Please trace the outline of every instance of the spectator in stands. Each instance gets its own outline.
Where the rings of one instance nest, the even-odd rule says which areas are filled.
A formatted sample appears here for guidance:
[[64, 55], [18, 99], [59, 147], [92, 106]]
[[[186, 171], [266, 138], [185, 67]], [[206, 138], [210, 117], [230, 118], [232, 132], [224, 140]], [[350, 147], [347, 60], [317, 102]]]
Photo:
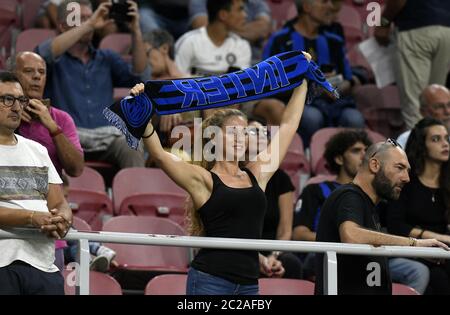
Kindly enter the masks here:
[[[294, 193], [295, 189], [287, 173], [278, 168], [267, 184], [265, 192], [267, 202], [267, 206], [262, 233], [262, 238], [272, 240], [292, 240], [293, 205]], [[259, 118], [253, 117], [248, 120], [249, 151], [255, 149], [253, 153], [249, 152], [249, 157], [246, 161], [251, 161], [256, 155], [266, 149], [270, 140], [270, 133], [263, 120]], [[302, 264], [298, 257], [294, 254], [289, 252], [274, 251], [261, 253], [269, 259], [279, 260], [285, 269], [284, 278], [302, 279]], [[251, 146], [257, 146], [253, 149]]]
[[[338, 177], [333, 181], [327, 181], [320, 183], [307, 185], [301, 194], [298, 204], [301, 204], [301, 209], [296, 214], [295, 218], [293, 239], [301, 241], [316, 241], [316, 236], [317, 226], [319, 222], [320, 210], [328, 196], [337, 188], [342, 185], [352, 182], [360, 167], [367, 147], [373, 144], [364, 131], [349, 130], [343, 131], [335, 135], [327, 142], [324, 156], [326, 160], [330, 171]], [[389, 270], [391, 275], [392, 281], [410, 286], [423, 295], [427, 287], [429, 280], [429, 269], [422, 263], [402, 258], [391, 258], [389, 261]], [[304, 276], [308, 278], [314, 275], [314, 262], [315, 254], [309, 254], [305, 257], [304, 266]]]
[[[411, 182], [404, 187], [398, 200], [389, 203], [388, 212], [388, 224], [389, 232], [394, 234], [421, 239], [436, 239], [450, 245], [450, 237], [448, 227], [448, 215], [450, 208], [449, 133], [443, 123], [432, 118], [424, 118], [413, 128], [406, 146], [406, 153], [411, 164]], [[426, 259], [419, 259], [430, 268], [430, 294], [450, 294], [450, 263], [446, 260]]]
[[143, 34], [158, 29], [164, 29], [169, 31], [175, 38], [179, 38], [181, 36], [188, 30], [189, 16], [189, 1], [183, 0], [154, 0], [150, 1], [146, 0], [138, 0], [139, 8], [139, 13], [141, 17], [141, 27]]
[[264, 50], [263, 59], [281, 52], [295, 50], [304, 50], [312, 55], [313, 60], [317, 62], [330, 81], [335, 85], [342, 96], [339, 100], [334, 101], [325, 93], [306, 106], [299, 129], [304, 145], [308, 148], [312, 134], [321, 128], [329, 126], [339, 126], [359, 128], [364, 128], [365, 124], [363, 116], [356, 108], [355, 102], [350, 95], [353, 85], [357, 82], [353, 77], [349, 63], [346, 57], [344, 41], [340, 36], [326, 32], [320, 33], [320, 28], [330, 24], [332, 15], [332, 4], [331, 0], [324, 1], [320, 0], [297, 0], [296, 5], [299, 13], [297, 18], [290, 22], [281, 30], [271, 36]]
[[133, 3], [129, 15], [133, 17], [131, 24], [133, 53], [132, 68], [117, 54], [111, 51], [92, 48], [91, 42], [94, 30], [98, 29], [112, 22], [107, 18], [111, 3], [102, 3], [94, 13], [92, 13], [90, 2], [86, 0], [75, 1], [81, 5], [81, 26], [75, 27], [70, 27], [66, 24], [67, 4], [74, 1], [66, 0], [59, 7], [59, 25], [60, 35], [41, 44], [37, 48], [37, 52], [43, 57], [47, 64], [48, 75], [45, 95], [59, 108], [69, 113], [73, 118], [78, 129], [81, 144], [85, 152], [86, 159], [103, 160], [115, 164], [120, 168], [129, 167], [144, 167], [144, 159], [143, 152], [130, 149], [127, 145], [124, 136], [116, 129], [110, 126], [102, 114], [103, 109], [108, 105], [113, 103], [113, 88], [132, 86], [136, 83], [150, 78], [150, 69], [147, 63], [144, 45], [139, 26], [139, 16], [137, 12], [137, 5]]
[[28, 104], [29, 100], [25, 95], [18, 79], [15, 75], [9, 72], [2, 72], [0, 76], [0, 176], [0, 226], [7, 227], [34, 227], [39, 229], [50, 238], [20, 240], [12, 239], [0, 240], [0, 294], [64, 294], [64, 284], [63, 278], [54, 264], [54, 238], [64, 237], [71, 225], [72, 213], [64, 197], [60, 186], [61, 181], [44, 147], [36, 142], [14, 134], [21, 121], [21, 114]]
[[19, 79], [24, 90], [25, 95], [31, 100], [26, 110], [22, 113], [22, 122], [19, 129], [19, 133], [26, 138], [36, 141], [46, 147], [50, 157], [59, 175], [61, 175], [63, 170], [68, 175], [74, 177], [80, 176], [84, 167], [84, 159], [75, 124], [69, 114], [50, 105], [49, 100], [44, 100], [43, 97], [47, 74], [45, 61], [38, 54], [31, 52], [21, 52], [10, 58], [9, 70], [14, 71]]
[[429, 84], [436, 84], [445, 85], [450, 63], [450, 1], [432, 0], [427, 1], [409, 0], [387, 0], [381, 21], [381, 26], [376, 27], [374, 35], [380, 44], [386, 45], [390, 42], [391, 22], [395, 23], [397, 29], [395, 40], [397, 50], [396, 55], [396, 64], [397, 85], [399, 86], [403, 118], [408, 128], [412, 128], [422, 117], [419, 110], [419, 95]]
[[[207, 153], [201, 166], [186, 163], [172, 156], [163, 149], [151, 123], [148, 124], [143, 136], [145, 146], [157, 163], [177, 184], [189, 193], [192, 203], [188, 210], [191, 234], [215, 237], [260, 238], [264, 219], [264, 211], [267, 202], [264, 191], [268, 182], [286, 153], [300, 120], [307, 92], [307, 84], [306, 80], [296, 88], [285, 110], [279, 131], [273, 136], [269, 149], [260, 153], [256, 160], [247, 164], [245, 169], [240, 169], [239, 162], [246, 156], [247, 142], [240, 131], [248, 125], [244, 114], [236, 109], [222, 109], [215, 112], [202, 123], [202, 134], [208, 127], [216, 129], [216, 136], [207, 140], [216, 142], [212, 153], [205, 144]], [[187, 281], [187, 294], [222, 294], [257, 294], [260, 262], [260, 257], [256, 251], [245, 251], [201, 249], [192, 262]], [[140, 84], [131, 90], [131, 95], [138, 95], [144, 91], [144, 84]], [[273, 265], [271, 272], [280, 275], [284, 270]], [[304, 55], [309, 60], [310, 56]]]
[[[181, 71], [201, 76], [216, 75], [230, 72], [246, 68], [250, 66], [251, 58], [251, 51], [249, 43], [234, 32], [242, 28], [246, 19], [244, 8], [243, 0], [207, 0], [207, 7], [209, 22], [207, 26], [191, 31], [182, 36], [175, 44], [175, 60]], [[284, 110], [284, 105], [280, 102], [274, 99], [265, 99], [258, 102], [250, 102], [241, 105], [241, 109], [247, 114], [253, 114], [264, 117], [271, 124], [279, 124]], [[214, 110], [203, 110], [205, 118], [215, 111]]]
[[[370, 146], [365, 155], [361, 166], [352, 182], [336, 189], [327, 199], [322, 207], [316, 236], [316, 240], [322, 242], [337, 242], [375, 245], [373, 246], [387, 245], [428, 247], [437, 246], [448, 249], [447, 245], [435, 239], [420, 239], [390, 235], [382, 232], [379, 218], [376, 207], [382, 199], [395, 200], [399, 198], [403, 186], [409, 182], [408, 172], [410, 168], [406, 154], [393, 139], [388, 139], [385, 143], [381, 142]], [[368, 256], [338, 255], [338, 294], [392, 294], [391, 278], [389, 274], [387, 258], [378, 256]], [[323, 254], [316, 254], [316, 294], [324, 294]], [[373, 271], [373, 263], [377, 264], [377, 282], [374, 287], [367, 279]]]
[[[25, 95], [30, 99], [29, 105], [22, 113], [22, 121], [18, 131], [19, 134], [26, 138], [36, 141], [45, 147], [57, 172], [61, 177], [63, 169], [67, 175], [75, 177], [80, 176], [84, 167], [84, 158], [74, 122], [70, 115], [63, 111], [50, 106], [49, 100], [44, 100], [43, 96], [46, 80], [46, 65], [44, 60], [38, 55], [32, 52], [20, 52], [10, 58], [9, 63], [9, 70], [15, 72], [24, 90]], [[66, 246], [66, 242], [58, 239], [55, 243], [55, 263], [60, 270], [63, 270], [64, 264], [64, 256], [63, 251]]]
[[[262, 53], [261, 49], [262, 42], [267, 39], [270, 34], [272, 26], [271, 21], [271, 15], [270, 8], [264, 0], [248, 0], [244, 2], [244, 8], [247, 18], [245, 23], [235, 29], [234, 32], [251, 43], [252, 51], [252, 63], [255, 63], [261, 60]], [[190, 23], [192, 28], [195, 29], [206, 26], [208, 23], [208, 16], [206, 4], [207, 0], [191, 0], [189, 6]]]
[[[424, 117], [428, 117], [436, 119], [442, 121], [449, 131], [450, 129], [450, 93], [449, 89], [444, 86], [436, 84], [432, 84], [423, 90], [419, 98], [420, 108], [420, 114]], [[399, 136], [397, 140], [399, 144], [405, 147], [409, 136], [412, 130], [407, 130]]]

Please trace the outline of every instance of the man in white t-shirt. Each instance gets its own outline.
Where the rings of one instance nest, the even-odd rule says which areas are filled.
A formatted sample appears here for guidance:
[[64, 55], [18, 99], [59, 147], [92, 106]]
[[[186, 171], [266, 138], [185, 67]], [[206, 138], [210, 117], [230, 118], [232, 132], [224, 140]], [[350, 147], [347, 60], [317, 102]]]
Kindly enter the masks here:
[[214, 0], [208, 2], [208, 14], [211, 22], [206, 26], [186, 33], [175, 43], [175, 61], [182, 72], [195, 74], [201, 76], [217, 75], [240, 69], [246, 68], [250, 66], [251, 58], [251, 50], [249, 42], [232, 32], [246, 22], [246, 14], [244, 10], [244, 5], [242, 0]]
[[[430, 117], [442, 121], [447, 127], [450, 131], [450, 90], [444, 86], [437, 84], [432, 84], [425, 88], [422, 92], [419, 98], [420, 106], [420, 114], [424, 117]], [[397, 141], [404, 149], [408, 140], [411, 130], [407, 130], [398, 137]]]
[[64, 294], [64, 281], [58, 269], [54, 264], [54, 239], [64, 237], [71, 225], [72, 213], [65, 199], [60, 185], [62, 182], [52, 163], [45, 147], [33, 141], [14, 134], [20, 123], [23, 110], [30, 102], [25, 95], [17, 77], [9, 72], [1, 72], [0, 77], [0, 224], [1, 228], [22, 227], [30, 227], [39, 228], [48, 238], [19, 240], [15, 239], [0, 239], [0, 295], [7, 294]]

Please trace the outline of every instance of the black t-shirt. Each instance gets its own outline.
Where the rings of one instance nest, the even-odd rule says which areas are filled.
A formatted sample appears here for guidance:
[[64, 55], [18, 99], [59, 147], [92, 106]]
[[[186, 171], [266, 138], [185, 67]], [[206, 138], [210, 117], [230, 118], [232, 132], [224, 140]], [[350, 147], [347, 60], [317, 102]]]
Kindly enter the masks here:
[[307, 185], [299, 198], [302, 202], [300, 211], [295, 214], [294, 219], [294, 227], [301, 225], [308, 227], [311, 231], [316, 232], [319, 220], [320, 212], [321, 208], [325, 201], [327, 196], [329, 196], [336, 188], [340, 186], [337, 182], [326, 181], [321, 183]]
[[294, 191], [295, 189], [288, 175], [282, 170], [278, 169], [271, 178], [268, 183], [266, 187], [265, 193], [267, 200], [267, 209], [266, 214], [264, 220], [264, 224], [262, 238], [272, 240], [276, 239], [276, 235], [280, 218], [279, 199], [280, 196], [286, 193]]
[[402, 190], [400, 197], [397, 201], [392, 201], [388, 203], [387, 214], [387, 220], [389, 233], [405, 236], [408, 236], [412, 229], [416, 227], [442, 234], [447, 234], [447, 225], [448, 221], [444, 201], [443, 191], [439, 189], [435, 189], [424, 186], [420, 181], [417, 176], [411, 176], [411, 180]]
[[[317, 234], [317, 241], [324, 242], [341, 242], [339, 231], [339, 226], [346, 221], [351, 221], [365, 228], [377, 231], [381, 231], [379, 219], [375, 206], [367, 194], [354, 184], [347, 184], [341, 186], [334, 191], [325, 202], [322, 208]], [[388, 270], [387, 258], [379, 256], [341, 255], [337, 255], [338, 277], [338, 294], [365, 294], [369, 295], [383, 294], [387, 295], [392, 293], [392, 288], [390, 276]], [[316, 294], [323, 294], [323, 254], [316, 254], [316, 283], [315, 288]], [[379, 277], [373, 276], [374, 270], [379, 270], [380, 272]], [[378, 264], [376, 268], [374, 269], [372, 263]], [[369, 286], [373, 281], [375, 279], [375, 285]]]
[[395, 23], [400, 31], [404, 31], [434, 25], [440, 25], [450, 27], [450, 0], [408, 0], [404, 7], [395, 19]]

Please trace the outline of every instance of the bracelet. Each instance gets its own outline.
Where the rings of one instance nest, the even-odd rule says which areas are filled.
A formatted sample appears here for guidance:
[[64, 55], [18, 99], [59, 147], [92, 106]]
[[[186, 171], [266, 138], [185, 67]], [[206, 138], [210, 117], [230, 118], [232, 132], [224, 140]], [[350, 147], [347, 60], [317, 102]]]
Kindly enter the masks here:
[[142, 138], [146, 139], [151, 137], [155, 131], [155, 130], [154, 126], [153, 129], [151, 133], [149, 134], [151, 135], [145, 136], [143, 134]]
[[425, 231], [424, 229], [421, 229], [421, 231], [417, 238], [420, 239], [421, 239]]
[[417, 239], [412, 237], [409, 237], [410, 242], [409, 246], [414, 246], [412, 247], [416, 246], [417, 243]]
[[33, 217], [35, 213], [35, 211], [32, 211], [30, 216], [30, 220], [29, 225], [32, 226], [33, 226]]
[[63, 133], [63, 132], [62, 130], [59, 126], [55, 132], [51, 132], [50, 134], [52, 138], [57, 137], [55, 136], [59, 136], [58, 135]]

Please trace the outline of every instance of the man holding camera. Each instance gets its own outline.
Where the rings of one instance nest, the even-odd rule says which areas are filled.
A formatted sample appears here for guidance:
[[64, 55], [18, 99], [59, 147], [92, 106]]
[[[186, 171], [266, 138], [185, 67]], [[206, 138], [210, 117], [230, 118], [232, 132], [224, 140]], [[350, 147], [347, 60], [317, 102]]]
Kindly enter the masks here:
[[[103, 116], [102, 112], [105, 107], [113, 103], [113, 87], [131, 87], [150, 78], [150, 68], [147, 63], [145, 49], [139, 25], [139, 17], [137, 5], [134, 1], [128, 1], [128, 10], [127, 14], [130, 18], [129, 28], [132, 34], [132, 63], [131, 67], [116, 53], [109, 50], [95, 49], [92, 44], [93, 32], [115, 22], [109, 14], [113, 4], [109, 2], [101, 3], [94, 13], [89, 0], [64, 0], [58, 8], [58, 15], [60, 35], [41, 44], [37, 48], [37, 52], [43, 57], [47, 64], [48, 74], [48, 81], [45, 93], [59, 108], [69, 113], [73, 118], [78, 129], [81, 144], [85, 152], [87, 159], [102, 160], [112, 163], [120, 168], [144, 166], [144, 157], [142, 151], [135, 151], [127, 147], [125, 139], [118, 130], [110, 126]], [[72, 25], [75, 20], [72, 13], [79, 13], [81, 25]], [[70, 11], [74, 4], [78, 4], [79, 11]]]

